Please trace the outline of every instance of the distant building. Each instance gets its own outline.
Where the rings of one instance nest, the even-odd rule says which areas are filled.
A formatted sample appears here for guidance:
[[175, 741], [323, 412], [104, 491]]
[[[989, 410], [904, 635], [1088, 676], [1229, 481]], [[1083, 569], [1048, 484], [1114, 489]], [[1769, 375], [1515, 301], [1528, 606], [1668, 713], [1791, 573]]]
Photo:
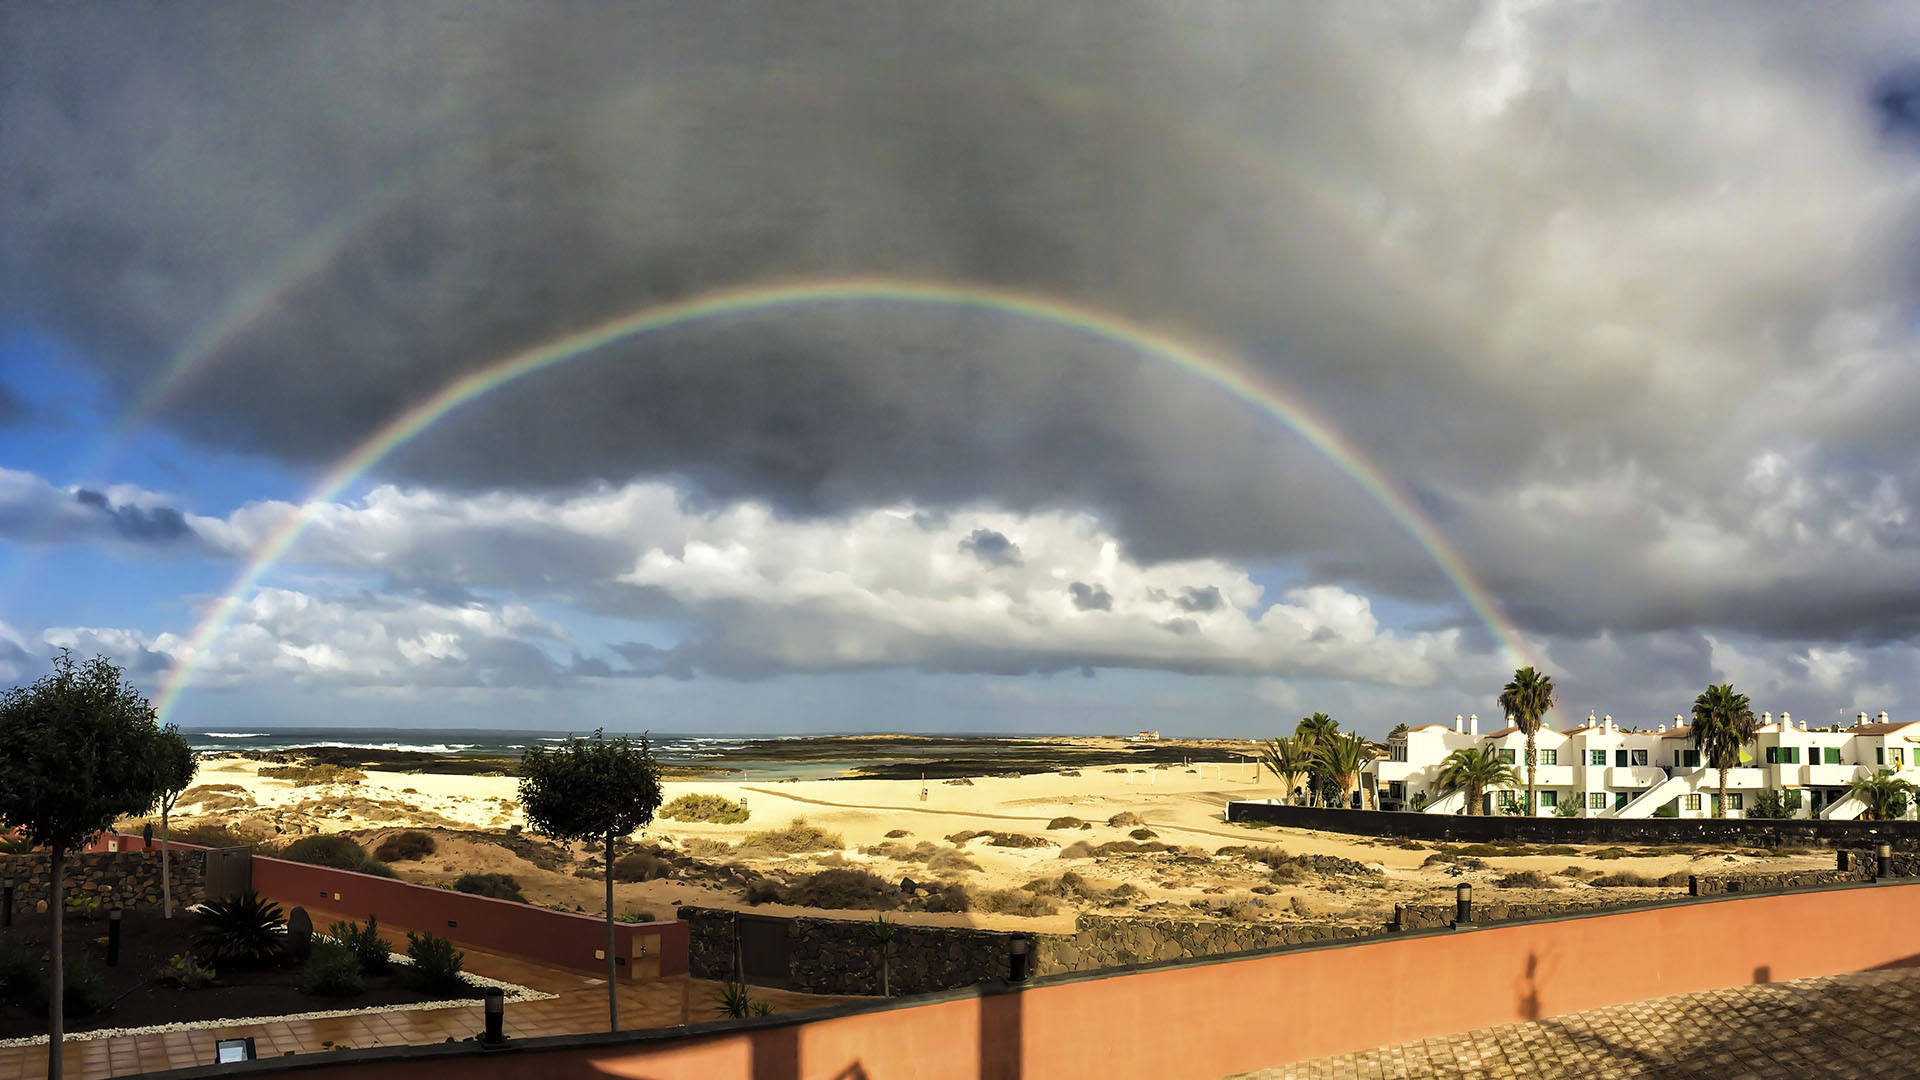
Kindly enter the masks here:
[[[1562, 731], [1544, 727], [1536, 733], [1538, 815], [1552, 815], [1570, 803], [1585, 817], [1648, 817], [1669, 804], [1680, 817], [1713, 817], [1719, 798], [1720, 773], [1702, 763], [1684, 716], [1650, 731], [1618, 727], [1612, 717], [1588, 718], [1584, 724]], [[1793, 817], [1856, 818], [1865, 808], [1847, 793], [1848, 782], [1887, 769], [1920, 784], [1920, 722], [1891, 722], [1884, 712], [1874, 722], [1861, 712], [1852, 726], [1817, 731], [1793, 722], [1789, 713], [1765, 714], [1743, 765], [1727, 770], [1727, 818], [1743, 817], [1757, 793], [1773, 788], [1797, 804]], [[1414, 727], [1389, 740], [1387, 755], [1368, 764], [1362, 783], [1374, 785], [1381, 809], [1420, 809], [1432, 813], [1459, 813], [1463, 808], [1462, 793], [1442, 791], [1437, 779], [1443, 760], [1456, 749], [1490, 746], [1525, 776], [1525, 736], [1512, 725], [1482, 736], [1476, 716]], [[1524, 794], [1522, 789], [1486, 793], [1480, 812], [1497, 813]]]
[[1157, 730], [1140, 731], [1133, 738], [1136, 740], [1156, 740], [1160, 737]]

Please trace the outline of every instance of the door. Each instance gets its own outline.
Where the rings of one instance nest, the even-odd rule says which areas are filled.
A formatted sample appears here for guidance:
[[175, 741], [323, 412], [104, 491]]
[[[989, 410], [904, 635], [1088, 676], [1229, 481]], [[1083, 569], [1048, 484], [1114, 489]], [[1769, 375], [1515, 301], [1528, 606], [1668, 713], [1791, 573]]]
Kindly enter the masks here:
[[740, 954], [739, 958], [743, 981], [753, 985], [785, 988], [791, 981], [788, 941], [789, 920], [743, 914], [736, 917]]
[[632, 940], [633, 953], [628, 964], [631, 979], [656, 979], [660, 977], [660, 959], [661, 937], [657, 934], [635, 936]]
[[239, 847], [207, 850], [205, 857], [205, 899], [214, 900], [245, 893], [250, 887], [250, 848]]

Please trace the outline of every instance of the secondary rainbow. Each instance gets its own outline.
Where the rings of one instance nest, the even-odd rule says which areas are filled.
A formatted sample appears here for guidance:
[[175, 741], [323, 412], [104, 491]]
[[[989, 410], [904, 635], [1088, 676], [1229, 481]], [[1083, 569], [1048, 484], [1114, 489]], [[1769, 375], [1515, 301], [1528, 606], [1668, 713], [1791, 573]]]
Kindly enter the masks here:
[[195, 630], [161, 690], [156, 708], [164, 722], [193, 676], [212, 641], [232, 620], [265, 573], [284, 557], [321, 510], [387, 456], [463, 405], [517, 380], [633, 337], [695, 322], [792, 307], [839, 303], [894, 303], [988, 310], [1088, 333], [1175, 364], [1283, 423], [1336, 465], [1373, 498], [1434, 563], [1514, 662], [1527, 662], [1521, 638], [1457, 552], [1397, 486], [1329, 424], [1319, 420], [1228, 349], [1196, 343], [1124, 317], [1063, 298], [981, 284], [866, 277], [847, 277], [756, 284], [725, 288], [645, 307], [493, 362], [447, 383], [439, 391], [393, 418], [328, 469], [307, 500], [274, 529]]

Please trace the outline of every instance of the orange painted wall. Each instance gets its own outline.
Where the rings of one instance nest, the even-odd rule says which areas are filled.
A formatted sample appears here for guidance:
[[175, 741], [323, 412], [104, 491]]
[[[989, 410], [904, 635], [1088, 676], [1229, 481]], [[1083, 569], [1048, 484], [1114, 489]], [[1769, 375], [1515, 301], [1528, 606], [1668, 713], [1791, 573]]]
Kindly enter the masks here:
[[1295, 1060], [1666, 995], [1920, 962], [1920, 947], [1901, 939], [1920, 911], [1920, 883], [1759, 896], [1319, 948], [1225, 963], [1191, 963], [1129, 975], [1033, 986], [1021, 992], [868, 1012], [796, 1025], [648, 1044], [318, 1068], [304, 1078], [439, 1078], [626, 1077], [653, 1080], [1084, 1080], [1141, 1077], [1208, 1080]]

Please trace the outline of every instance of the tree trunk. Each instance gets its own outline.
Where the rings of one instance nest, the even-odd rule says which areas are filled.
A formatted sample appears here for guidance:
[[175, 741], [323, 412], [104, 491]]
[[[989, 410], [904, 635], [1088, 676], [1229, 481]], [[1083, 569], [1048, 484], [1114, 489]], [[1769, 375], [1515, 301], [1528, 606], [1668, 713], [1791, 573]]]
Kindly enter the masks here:
[[50, 884], [51, 972], [50, 979], [51, 989], [48, 1018], [49, 1054], [47, 1075], [50, 1080], [62, 1080], [62, 1045], [64, 1029], [64, 879], [66, 853], [56, 844], [50, 846]]
[[614, 918], [614, 836], [611, 832], [607, 835], [605, 849], [605, 905], [606, 933], [605, 954], [607, 969], [609, 1020], [609, 1031], [618, 1031], [617, 981], [616, 968]]
[[883, 946], [881, 950], [882, 976], [882, 997], [890, 997], [890, 961], [887, 949]]
[[169, 829], [168, 819], [169, 813], [169, 804], [163, 801], [161, 806], [162, 812], [162, 828], [161, 832], [162, 848], [163, 919], [171, 919], [173, 912], [170, 890]]
[[1527, 792], [1525, 810], [1526, 816], [1534, 816], [1536, 812], [1536, 754], [1535, 731], [1529, 730], [1526, 735], [1525, 751], [1527, 759]]
[[1727, 806], [1726, 794], [1727, 780], [1727, 767], [1723, 766], [1719, 769], [1719, 801], [1716, 811], [1716, 818], [1725, 819]]

